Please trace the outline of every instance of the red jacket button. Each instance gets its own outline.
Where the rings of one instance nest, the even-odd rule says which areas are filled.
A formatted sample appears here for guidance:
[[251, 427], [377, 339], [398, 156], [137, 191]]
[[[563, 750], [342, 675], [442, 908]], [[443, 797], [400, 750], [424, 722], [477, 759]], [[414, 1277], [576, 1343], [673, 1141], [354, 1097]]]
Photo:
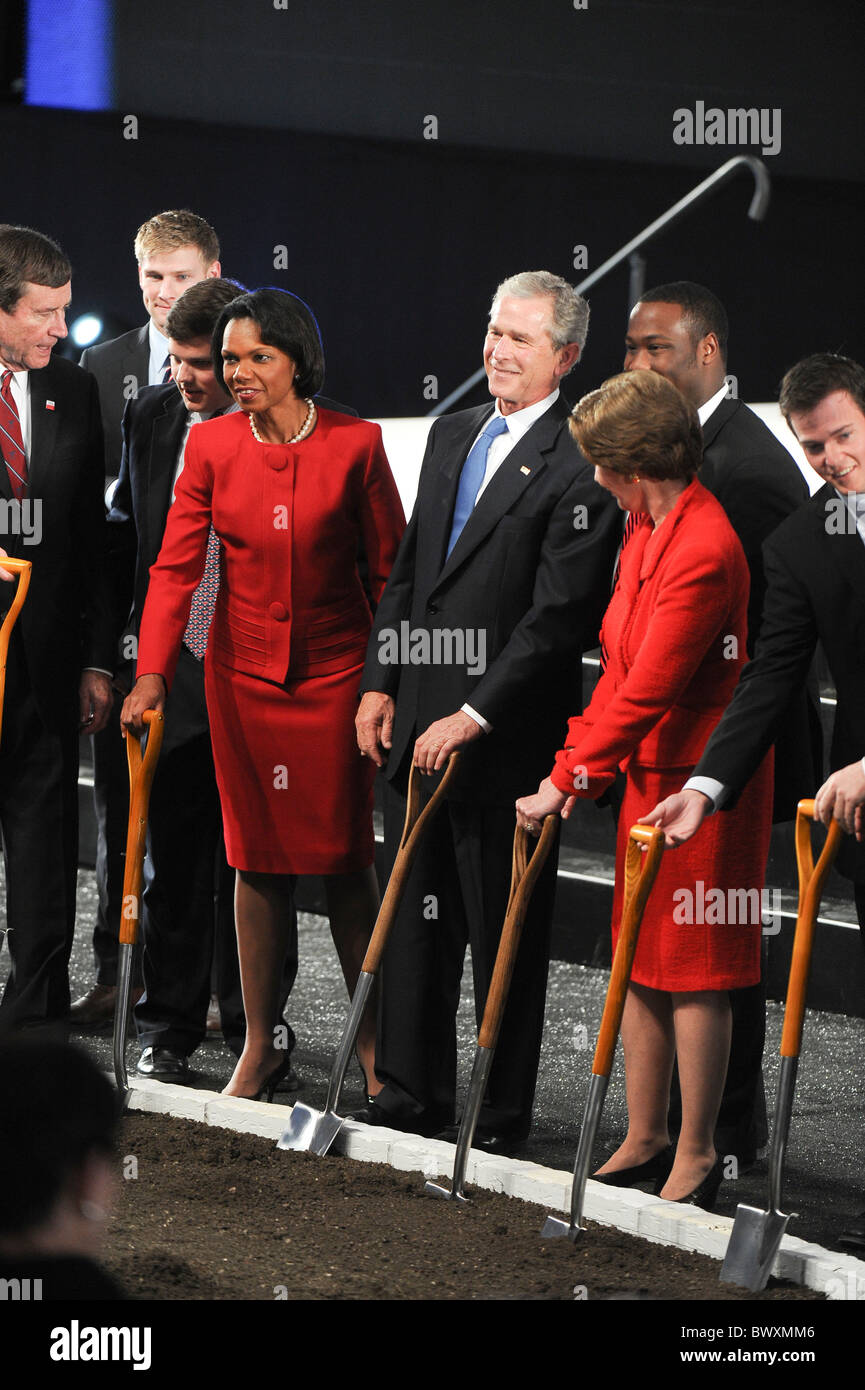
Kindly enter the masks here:
[[272, 618], [278, 621], [284, 621], [288, 616], [288, 611], [283, 603], [277, 601], [269, 605], [269, 613]]

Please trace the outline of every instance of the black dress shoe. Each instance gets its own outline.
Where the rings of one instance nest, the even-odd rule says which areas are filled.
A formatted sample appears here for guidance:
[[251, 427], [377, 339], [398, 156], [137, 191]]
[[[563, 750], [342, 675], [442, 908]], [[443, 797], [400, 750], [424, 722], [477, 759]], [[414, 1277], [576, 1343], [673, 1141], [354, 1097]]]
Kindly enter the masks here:
[[169, 1047], [151, 1046], [144, 1049], [136, 1068], [137, 1074], [147, 1077], [170, 1077], [185, 1076], [188, 1072], [188, 1057]]
[[668, 1145], [643, 1163], [603, 1174], [596, 1173], [591, 1175], [593, 1180], [608, 1185], [618, 1187], [631, 1187], [643, 1182], [650, 1182], [662, 1186], [668, 1177], [673, 1165], [675, 1151], [673, 1145]]
[[[69, 1016], [70, 1025], [74, 1028], [96, 1031], [113, 1025], [117, 996], [117, 986], [96, 984], [87, 993], [76, 1000], [70, 1007]], [[144, 994], [142, 987], [132, 987], [130, 991], [130, 1019], [132, 1010]]]
[[701, 1182], [692, 1192], [678, 1199], [666, 1199], [674, 1200], [678, 1203], [694, 1205], [708, 1211], [712, 1211], [722, 1179], [725, 1159], [723, 1155], [717, 1153], [715, 1161], [705, 1178]]
[[475, 1134], [472, 1141], [472, 1147], [488, 1154], [500, 1156], [510, 1156], [521, 1150], [526, 1141], [526, 1136], [522, 1136], [488, 1130], [478, 1129]]
[[857, 1250], [865, 1249], [865, 1210], [857, 1216], [849, 1220], [845, 1228], [838, 1237], [838, 1243], [845, 1247]]
[[373, 1099], [368, 1099], [366, 1106], [349, 1113], [348, 1118], [359, 1123], [388, 1128], [426, 1138], [436, 1135], [444, 1127], [441, 1118], [426, 1119], [422, 1116], [405, 1116], [387, 1111]]

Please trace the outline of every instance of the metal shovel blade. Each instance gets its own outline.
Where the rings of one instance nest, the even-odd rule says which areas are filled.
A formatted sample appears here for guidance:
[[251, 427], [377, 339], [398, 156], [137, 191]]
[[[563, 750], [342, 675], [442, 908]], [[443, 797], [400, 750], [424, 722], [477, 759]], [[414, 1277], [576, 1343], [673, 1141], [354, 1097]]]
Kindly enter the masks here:
[[737, 1208], [734, 1224], [720, 1275], [720, 1282], [735, 1284], [754, 1292], [762, 1291], [766, 1286], [790, 1216], [775, 1210], [768, 1211], [739, 1204]]
[[308, 1151], [320, 1156], [325, 1156], [346, 1120], [333, 1112], [319, 1112], [297, 1101], [292, 1109], [288, 1128], [278, 1141], [277, 1147], [282, 1150]]
[[424, 1189], [425, 1194], [433, 1197], [456, 1201], [463, 1204], [469, 1204], [470, 1199], [461, 1192], [456, 1189], [449, 1189], [429, 1179], [425, 1184]]
[[584, 1228], [578, 1225], [573, 1225], [567, 1220], [550, 1215], [548, 1215], [542, 1228], [541, 1233], [542, 1238], [567, 1238], [573, 1242], [576, 1242], [577, 1237]]

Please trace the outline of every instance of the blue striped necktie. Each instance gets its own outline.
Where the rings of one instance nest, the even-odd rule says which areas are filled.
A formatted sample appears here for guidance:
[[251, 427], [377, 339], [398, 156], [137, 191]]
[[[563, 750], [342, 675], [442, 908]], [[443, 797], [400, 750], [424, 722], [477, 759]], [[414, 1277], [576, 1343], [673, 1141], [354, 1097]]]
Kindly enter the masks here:
[[495, 413], [470, 451], [462, 467], [458, 488], [452, 525], [446, 553], [446, 557], [450, 555], [472, 511], [485, 474], [488, 455], [493, 439], [507, 430], [507, 421]]

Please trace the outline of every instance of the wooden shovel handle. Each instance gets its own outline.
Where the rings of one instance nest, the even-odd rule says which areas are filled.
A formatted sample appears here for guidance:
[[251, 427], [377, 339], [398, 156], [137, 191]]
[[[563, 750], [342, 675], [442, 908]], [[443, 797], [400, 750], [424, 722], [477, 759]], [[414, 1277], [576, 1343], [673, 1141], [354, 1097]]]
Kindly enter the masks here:
[[656, 827], [633, 825], [630, 830], [625, 860], [625, 875], [622, 917], [593, 1064], [593, 1074], [608, 1077], [611, 1071], [640, 927], [646, 904], [657, 874], [664, 848], [664, 832]]
[[164, 733], [163, 713], [147, 709], [142, 717], [147, 730], [146, 748], [142, 756], [140, 735], [130, 728], [126, 738], [130, 788], [130, 804], [119, 939], [120, 945], [134, 945], [137, 941], [147, 821], [150, 792]]
[[387, 887], [382, 901], [361, 968], [363, 973], [376, 974], [389, 936], [418, 847], [429, 823], [442, 804], [459, 767], [460, 753], [456, 751], [450, 755], [447, 767], [435, 792], [423, 810], [419, 812], [421, 784], [419, 771], [413, 763], [410, 771], [406, 813], [402, 835]]
[[496, 1046], [518, 951], [523, 924], [531, 895], [540, 872], [556, 837], [559, 815], [547, 815], [539, 840], [530, 858], [528, 854], [529, 837], [524, 827], [516, 826], [512, 856], [512, 871], [509, 899], [478, 1038], [478, 1045], [491, 1050]]
[[799, 883], [799, 898], [780, 1052], [781, 1057], [798, 1057], [801, 1046], [807, 987], [818, 911], [825, 881], [839, 848], [843, 830], [834, 818], [815, 868], [810, 824], [814, 817], [814, 800], [799, 801], [795, 829], [795, 838]]
[[0, 556], [0, 567], [18, 574], [18, 579], [15, 596], [0, 626], [0, 732], [2, 732], [3, 699], [5, 691], [5, 676], [9, 644], [12, 630], [25, 600], [31, 577], [32, 561]]

